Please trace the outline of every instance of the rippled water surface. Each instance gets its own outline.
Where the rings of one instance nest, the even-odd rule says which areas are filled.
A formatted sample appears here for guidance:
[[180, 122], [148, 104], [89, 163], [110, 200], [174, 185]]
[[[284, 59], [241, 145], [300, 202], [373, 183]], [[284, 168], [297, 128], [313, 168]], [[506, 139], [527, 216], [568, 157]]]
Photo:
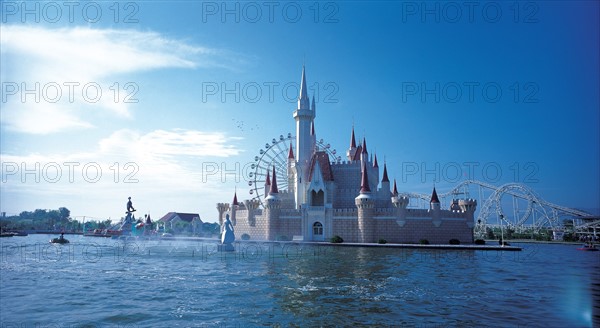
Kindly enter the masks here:
[[403, 327], [444, 327], [448, 326], [475, 327], [592, 327], [594, 318], [599, 326], [600, 314], [600, 252], [581, 252], [571, 245], [521, 244], [523, 252], [410, 250], [406, 249], [305, 246], [286, 244], [236, 244], [236, 253], [217, 253], [215, 243], [204, 241], [125, 241], [78, 236], [67, 236], [72, 244], [62, 246], [48, 244], [49, 235], [31, 235], [26, 237], [3, 238], [0, 265], [0, 327], [235, 327], [258, 326], [338, 326], [395, 325]]

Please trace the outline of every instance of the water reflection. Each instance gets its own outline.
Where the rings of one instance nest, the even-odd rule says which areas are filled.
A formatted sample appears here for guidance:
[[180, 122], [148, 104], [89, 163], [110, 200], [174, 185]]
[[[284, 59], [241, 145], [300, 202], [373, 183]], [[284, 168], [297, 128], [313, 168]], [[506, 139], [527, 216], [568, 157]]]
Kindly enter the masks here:
[[[1, 244], [0, 263], [1, 305], [0, 326], [32, 326], [36, 323], [55, 323], [59, 326], [135, 324], [141, 326], [219, 326], [265, 326], [396, 325], [412, 327], [442, 326], [563, 327], [592, 327], [593, 320], [599, 321], [600, 305], [600, 254], [576, 251], [574, 246], [525, 244], [523, 252], [448, 251], [403, 249], [312, 246], [297, 244], [247, 243], [236, 245], [235, 253], [219, 253], [213, 243], [203, 242], [148, 241], [140, 242], [72, 238], [72, 243], [61, 248], [47, 245], [47, 238], [34, 235]], [[44, 300], [54, 299], [50, 305]]]

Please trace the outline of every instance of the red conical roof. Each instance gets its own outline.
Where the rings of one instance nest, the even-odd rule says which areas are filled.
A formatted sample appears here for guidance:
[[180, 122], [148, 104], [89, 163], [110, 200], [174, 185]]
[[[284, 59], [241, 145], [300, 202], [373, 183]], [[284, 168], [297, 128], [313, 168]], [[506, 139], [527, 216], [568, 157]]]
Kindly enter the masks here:
[[277, 193], [278, 193], [278, 189], [277, 185], [276, 176], [275, 166], [273, 166], [272, 176], [272, 183], [270, 187], [270, 194]]
[[435, 187], [434, 186], [433, 190], [430, 203], [440, 203]]
[[294, 159], [294, 155], [292, 147], [292, 143], [290, 141], [290, 145], [288, 155], [288, 159]]
[[266, 178], [265, 185], [271, 185], [270, 173], [268, 169], [267, 171], [267, 175]]
[[389, 178], [388, 177], [386, 163], [384, 163], [384, 167], [383, 174], [382, 182], [389, 182]]
[[234, 192], [234, 196], [233, 200], [232, 205], [239, 205], [237, 197], [237, 192]]
[[362, 146], [359, 145], [354, 156], [353, 160], [355, 161], [360, 160], [360, 158], [362, 151]]
[[366, 138], [363, 138], [362, 151], [363, 153], [367, 153], [367, 149]]
[[396, 183], [396, 180], [394, 179], [393, 191], [393, 195], [395, 196], [399, 195], [398, 194]]
[[378, 167], [377, 157], [375, 153], [374, 158], [373, 167], [375, 168], [379, 168]]
[[355, 138], [354, 127], [352, 127], [351, 139], [351, 143], [350, 148], [356, 148], [356, 143]]
[[367, 170], [366, 169], [366, 164], [363, 164], [362, 172], [361, 185], [360, 193], [370, 192], [371, 191], [369, 186]]

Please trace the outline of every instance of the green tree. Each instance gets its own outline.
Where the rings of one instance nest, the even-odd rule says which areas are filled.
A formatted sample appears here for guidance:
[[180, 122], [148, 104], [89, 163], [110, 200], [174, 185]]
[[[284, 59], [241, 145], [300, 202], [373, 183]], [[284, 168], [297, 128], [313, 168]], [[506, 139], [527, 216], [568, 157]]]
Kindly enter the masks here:
[[492, 229], [488, 227], [487, 229], [486, 227], [487, 238], [490, 239], [495, 239], [495, 237], [494, 233]]
[[66, 221], [69, 217], [70, 219], [70, 210], [65, 207], [61, 207], [58, 209], [59, 215], [61, 220], [65, 220]]

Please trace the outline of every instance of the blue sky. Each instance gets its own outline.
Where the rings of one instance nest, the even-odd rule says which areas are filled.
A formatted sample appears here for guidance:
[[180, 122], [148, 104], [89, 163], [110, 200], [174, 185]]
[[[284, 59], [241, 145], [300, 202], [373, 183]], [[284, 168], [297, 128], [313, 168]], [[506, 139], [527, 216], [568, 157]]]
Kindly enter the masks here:
[[[385, 2], [215, 2], [183, 1], [119, 2], [118, 11], [113, 2], [93, 2], [75, 7], [71, 18], [66, 3], [27, 2], [2, 2], [1, 51], [2, 104], [0, 113], [2, 169], [0, 210], [12, 214], [39, 208], [68, 207], [74, 216], [118, 219], [123, 213], [128, 195], [132, 197], [136, 208], [157, 218], [169, 211], [200, 213], [204, 221], [216, 220], [215, 202], [230, 202], [236, 187], [240, 198], [248, 198], [246, 178], [221, 173], [206, 175], [206, 169], [214, 164], [229, 171], [251, 162], [268, 140], [294, 131], [293, 110], [302, 67], [305, 63], [310, 93], [317, 95], [316, 133], [343, 154], [347, 148], [353, 123], [358, 137], [366, 136], [370, 150], [386, 161], [390, 176], [398, 179], [401, 191], [429, 193], [434, 183], [442, 193], [456, 185], [457, 175], [498, 185], [517, 181], [528, 185], [546, 200], [565, 206], [589, 209], [600, 208], [599, 25], [599, 4], [593, 1], [501, 2]], [[73, 100], [69, 99], [69, 85], [73, 85]], [[56, 89], [63, 93], [57, 101]]]

